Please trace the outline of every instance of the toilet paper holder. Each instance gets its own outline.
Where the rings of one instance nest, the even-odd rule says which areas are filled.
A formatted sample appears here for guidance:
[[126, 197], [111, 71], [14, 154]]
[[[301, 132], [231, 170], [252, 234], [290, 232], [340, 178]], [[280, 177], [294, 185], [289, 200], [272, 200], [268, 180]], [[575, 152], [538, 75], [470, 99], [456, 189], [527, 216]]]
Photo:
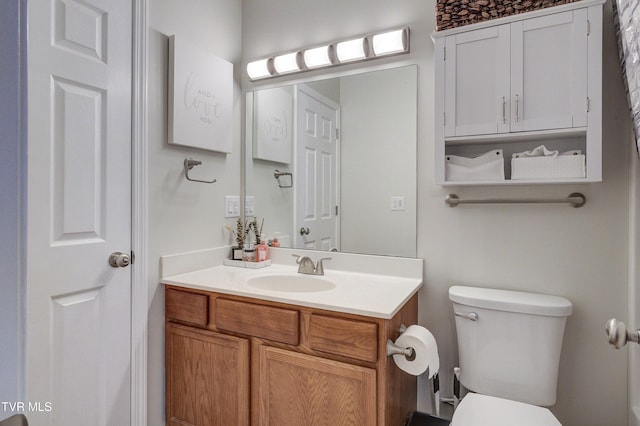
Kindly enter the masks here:
[[[415, 352], [414, 348], [410, 347], [405, 348], [397, 345], [389, 338], [386, 343], [386, 357], [392, 356], [397, 354], [401, 354], [405, 356], [409, 361], [413, 361], [415, 358]], [[407, 327], [402, 323], [399, 330], [401, 334], [405, 332]]]

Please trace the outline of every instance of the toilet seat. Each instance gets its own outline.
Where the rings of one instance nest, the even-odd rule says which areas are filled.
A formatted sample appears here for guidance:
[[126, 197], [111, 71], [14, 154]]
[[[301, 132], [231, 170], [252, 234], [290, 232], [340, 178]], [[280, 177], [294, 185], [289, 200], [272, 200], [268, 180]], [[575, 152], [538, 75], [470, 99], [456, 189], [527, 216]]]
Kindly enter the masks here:
[[473, 393], [469, 393], [462, 400], [455, 411], [450, 426], [562, 426], [549, 409], [524, 403], [505, 399]]

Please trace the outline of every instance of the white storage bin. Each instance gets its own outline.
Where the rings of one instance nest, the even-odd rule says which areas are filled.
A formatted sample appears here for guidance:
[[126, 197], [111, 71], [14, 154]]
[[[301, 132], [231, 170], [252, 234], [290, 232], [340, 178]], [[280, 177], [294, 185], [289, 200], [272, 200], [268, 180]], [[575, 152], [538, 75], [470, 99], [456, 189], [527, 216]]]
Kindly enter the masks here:
[[501, 181], [505, 180], [504, 169], [503, 149], [496, 149], [488, 152], [474, 158], [465, 157], [453, 155], [445, 155], [445, 181]]
[[518, 157], [514, 156], [511, 161], [511, 167], [512, 171], [511, 176], [511, 180], [526, 179], [542, 179], [565, 178], [586, 178], [586, 168], [585, 155], [576, 150], [553, 156], [544, 156]]

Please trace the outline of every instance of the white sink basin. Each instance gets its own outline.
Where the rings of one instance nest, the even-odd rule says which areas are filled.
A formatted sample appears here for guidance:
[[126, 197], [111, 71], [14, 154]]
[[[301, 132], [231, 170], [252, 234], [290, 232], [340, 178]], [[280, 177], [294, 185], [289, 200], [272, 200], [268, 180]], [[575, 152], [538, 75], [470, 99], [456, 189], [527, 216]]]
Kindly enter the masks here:
[[296, 273], [297, 274], [275, 274], [261, 275], [247, 279], [247, 285], [254, 288], [271, 291], [284, 292], [292, 292], [303, 293], [327, 291], [335, 288], [335, 284], [328, 280], [321, 277]]

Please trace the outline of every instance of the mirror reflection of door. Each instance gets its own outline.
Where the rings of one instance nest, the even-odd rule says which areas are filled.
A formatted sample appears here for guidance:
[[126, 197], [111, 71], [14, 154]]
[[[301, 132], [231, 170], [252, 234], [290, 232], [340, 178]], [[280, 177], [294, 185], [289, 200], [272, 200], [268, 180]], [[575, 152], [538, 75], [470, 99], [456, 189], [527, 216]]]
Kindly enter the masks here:
[[295, 153], [296, 157], [294, 177], [295, 181], [294, 224], [295, 246], [318, 250], [339, 249], [338, 197], [339, 163], [337, 130], [339, 119], [339, 105], [328, 99], [306, 86], [300, 85], [297, 89], [296, 113], [297, 117]]

